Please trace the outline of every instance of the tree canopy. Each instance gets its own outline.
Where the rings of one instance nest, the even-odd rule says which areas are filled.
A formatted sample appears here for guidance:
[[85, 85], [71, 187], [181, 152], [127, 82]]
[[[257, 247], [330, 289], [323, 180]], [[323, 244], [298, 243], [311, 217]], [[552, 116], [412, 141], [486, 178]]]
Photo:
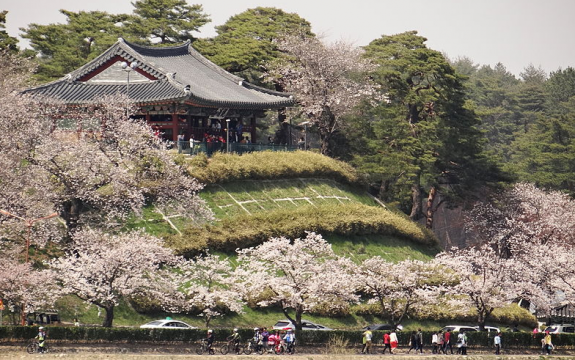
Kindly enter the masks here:
[[213, 38], [199, 40], [195, 46], [206, 56], [215, 63], [227, 70], [255, 84], [263, 84], [264, 82], [261, 76], [267, 69], [267, 64], [282, 56], [281, 52], [278, 48], [276, 41], [285, 34], [301, 33], [307, 36], [313, 36], [310, 23], [295, 13], [289, 13], [277, 8], [267, 7], [256, 7], [231, 17], [222, 25], [216, 27], [217, 35]]
[[202, 5], [188, 5], [185, 0], [138, 0], [131, 3], [134, 7], [134, 14], [126, 19], [125, 25], [128, 32], [133, 36], [143, 42], [159, 43], [164, 44], [179, 43], [188, 40], [195, 41], [193, 33], [198, 32], [201, 27], [210, 22], [209, 16], [204, 13]]
[[0, 51], [6, 51], [4, 50], [15, 52], [19, 49], [17, 45], [18, 41], [15, 37], [9, 36], [5, 29], [6, 20], [8, 11], [1, 11], [0, 14]]
[[355, 163], [372, 175], [372, 179], [379, 181], [379, 195], [386, 200], [398, 201], [415, 221], [423, 216], [422, 196], [428, 195], [427, 217], [428, 227], [432, 227], [433, 212], [442, 201], [435, 203], [436, 196], [441, 193], [444, 200], [452, 196], [460, 197], [469, 195], [469, 189], [496, 178], [497, 169], [483, 153], [483, 137], [478, 128], [480, 122], [473, 110], [467, 107], [465, 90], [461, 77], [442, 54], [425, 46], [425, 39], [414, 31], [390, 36], [384, 36], [371, 42], [366, 48], [366, 56], [379, 65], [373, 76], [385, 92], [386, 99], [370, 110], [369, 120], [361, 123], [370, 126], [366, 129], [359, 128], [355, 131], [362, 140], [357, 142]]

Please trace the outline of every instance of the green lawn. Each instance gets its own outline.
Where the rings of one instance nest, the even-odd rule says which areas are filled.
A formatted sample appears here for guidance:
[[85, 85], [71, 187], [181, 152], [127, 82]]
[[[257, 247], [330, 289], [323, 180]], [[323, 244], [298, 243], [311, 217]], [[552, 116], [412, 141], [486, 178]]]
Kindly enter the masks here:
[[207, 186], [200, 195], [214, 212], [216, 217], [220, 218], [242, 214], [251, 214], [259, 212], [281, 209], [289, 209], [311, 204], [313, 205], [347, 203], [360, 203], [379, 207], [374, 200], [364, 192], [328, 179], [288, 179], [286, 180], [248, 180]]

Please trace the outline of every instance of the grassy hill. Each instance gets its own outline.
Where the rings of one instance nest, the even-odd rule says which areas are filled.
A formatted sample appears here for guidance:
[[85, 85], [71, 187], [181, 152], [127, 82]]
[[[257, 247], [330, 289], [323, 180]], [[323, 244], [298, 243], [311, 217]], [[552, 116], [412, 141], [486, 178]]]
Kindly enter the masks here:
[[[305, 231], [314, 231], [323, 235], [331, 244], [336, 253], [347, 256], [358, 262], [368, 257], [377, 255], [394, 262], [406, 259], [427, 260], [435, 256], [439, 250], [433, 235], [411, 221], [404, 215], [384, 206], [367, 194], [358, 174], [346, 164], [314, 153], [301, 151], [292, 153], [269, 152], [238, 155], [217, 154], [209, 159], [203, 156], [179, 159], [182, 164], [186, 164], [191, 175], [201, 180], [206, 186], [200, 195], [214, 212], [216, 220], [212, 223], [197, 227], [190, 226], [184, 219], [176, 217], [168, 218], [157, 212], [152, 205], [145, 208], [143, 219], [133, 220], [129, 226], [145, 228], [147, 232], [165, 238], [167, 244], [183, 255], [192, 256], [205, 249], [233, 256], [235, 248], [254, 246], [273, 236], [287, 236], [292, 238], [305, 236]], [[213, 319], [213, 327], [237, 327], [270, 326], [284, 317], [280, 310], [272, 308], [257, 310], [246, 308], [246, 313]], [[306, 318], [337, 329], [357, 329], [369, 323], [386, 321], [369, 314], [361, 304], [350, 308], [348, 313], [329, 316], [318, 314], [305, 314]], [[203, 319], [199, 316], [136, 311], [137, 304], [124, 303], [116, 311], [115, 326], [136, 325], [169, 315], [186, 321], [195, 326], [203, 327]], [[83, 323], [101, 323], [95, 307], [88, 308], [76, 299], [68, 297], [62, 301], [60, 308], [64, 319], [78, 316]], [[433, 321], [420, 321], [411, 319], [404, 322], [404, 327], [434, 330], [443, 325]]]
[[[313, 231], [342, 244], [353, 244], [371, 251], [386, 243], [407, 243], [402, 253], [405, 257], [422, 258], [433, 256], [437, 251], [437, 243], [434, 236], [402, 215], [387, 208], [366, 193], [361, 179], [352, 167], [346, 164], [312, 152], [299, 151], [295, 152], [263, 152], [241, 155], [217, 154], [211, 158], [197, 156], [187, 161], [188, 170], [191, 175], [205, 183], [206, 187], [200, 194], [215, 213], [216, 221], [201, 227], [190, 226], [180, 229], [180, 233], [166, 236], [166, 243], [182, 255], [192, 256], [206, 248], [232, 254], [235, 249], [258, 245], [271, 237], [284, 236], [292, 238], [305, 236], [306, 231]], [[397, 255], [390, 253], [390, 259], [400, 260]], [[379, 246], [365, 246], [374, 242]]]
[[305, 236], [306, 231], [313, 231], [321, 234], [332, 243], [336, 252], [359, 254], [363, 256], [379, 255], [391, 261], [399, 261], [406, 258], [425, 259], [434, 256], [438, 250], [436, 240], [432, 234], [411, 221], [405, 216], [386, 207], [368, 194], [360, 178], [353, 168], [346, 164], [312, 152], [262, 152], [242, 155], [218, 154], [209, 159], [200, 155], [193, 158], [180, 158], [181, 163], [186, 165], [190, 174], [207, 185], [200, 195], [214, 212], [216, 218], [214, 222], [197, 227], [176, 216], [168, 218], [150, 206], [145, 209], [143, 219], [135, 219], [129, 226], [144, 228], [148, 232], [166, 239], [166, 243], [182, 255], [192, 256], [206, 249], [233, 254], [236, 248], [255, 246], [272, 237], [285, 236], [292, 238]]

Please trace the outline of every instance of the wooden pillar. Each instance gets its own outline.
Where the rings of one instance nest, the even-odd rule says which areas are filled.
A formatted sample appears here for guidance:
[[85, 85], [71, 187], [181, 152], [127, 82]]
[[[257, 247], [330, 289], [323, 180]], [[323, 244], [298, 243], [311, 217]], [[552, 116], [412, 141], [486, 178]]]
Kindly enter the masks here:
[[179, 117], [175, 111], [174, 111], [171, 116], [172, 118], [172, 139], [173, 141], [177, 141], [177, 138], [179, 134]]
[[257, 141], [257, 137], [256, 132], [257, 134], [256, 127], [256, 118], [257, 117], [253, 116], [251, 118], [251, 141], [252, 143], [256, 143]]

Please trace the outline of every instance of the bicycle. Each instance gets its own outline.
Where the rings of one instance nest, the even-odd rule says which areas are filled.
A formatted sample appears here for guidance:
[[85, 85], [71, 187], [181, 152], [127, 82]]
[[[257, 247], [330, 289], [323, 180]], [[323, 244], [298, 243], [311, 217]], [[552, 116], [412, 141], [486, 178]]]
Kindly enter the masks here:
[[196, 347], [196, 352], [198, 355], [202, 355], [205, 352], [209, 352], [207, 353], [211, 355], [215, 354], [215, 351], [212, 346], [208, 347], [207, 339], [202, 339], [199, 344], [197, 348]]
[[273, 351], [276, 353], [274, 354], [280, 355], [286, 352], [287, 352], [287, 344], [284, 342], [286, 341], [281, 340], [281, 341], [277, 343], [273, 346]]
[[[27, 353], [32, 354], [40, 352], [39, 340], [33, 339], [27, 344], [26, 349]], [[44, 352], [48, 352], [48, 348], [45, 344], [44, 347]]]
[[292, 342], [286, 343], [285, 344], [285, 352], [289, 354], [294, 354], [295, 352], [295, 341]]
[[220, 349], [221, 354], [224, 355], [228, 354], [231, 351], [238, 355], [244, 352], [244, 347], [238, 342], [233, 341], [235, 340], [228, 340], [227, 344], [224, 344]]
[[260, 355], [262, 355], [264, 351], [263, 346], [259, 344], [255, 341], [252, 339], [248, 341], [248, 342], [244, 349], [244, 354], [249, 355], [253, 352], [255, 352]]

